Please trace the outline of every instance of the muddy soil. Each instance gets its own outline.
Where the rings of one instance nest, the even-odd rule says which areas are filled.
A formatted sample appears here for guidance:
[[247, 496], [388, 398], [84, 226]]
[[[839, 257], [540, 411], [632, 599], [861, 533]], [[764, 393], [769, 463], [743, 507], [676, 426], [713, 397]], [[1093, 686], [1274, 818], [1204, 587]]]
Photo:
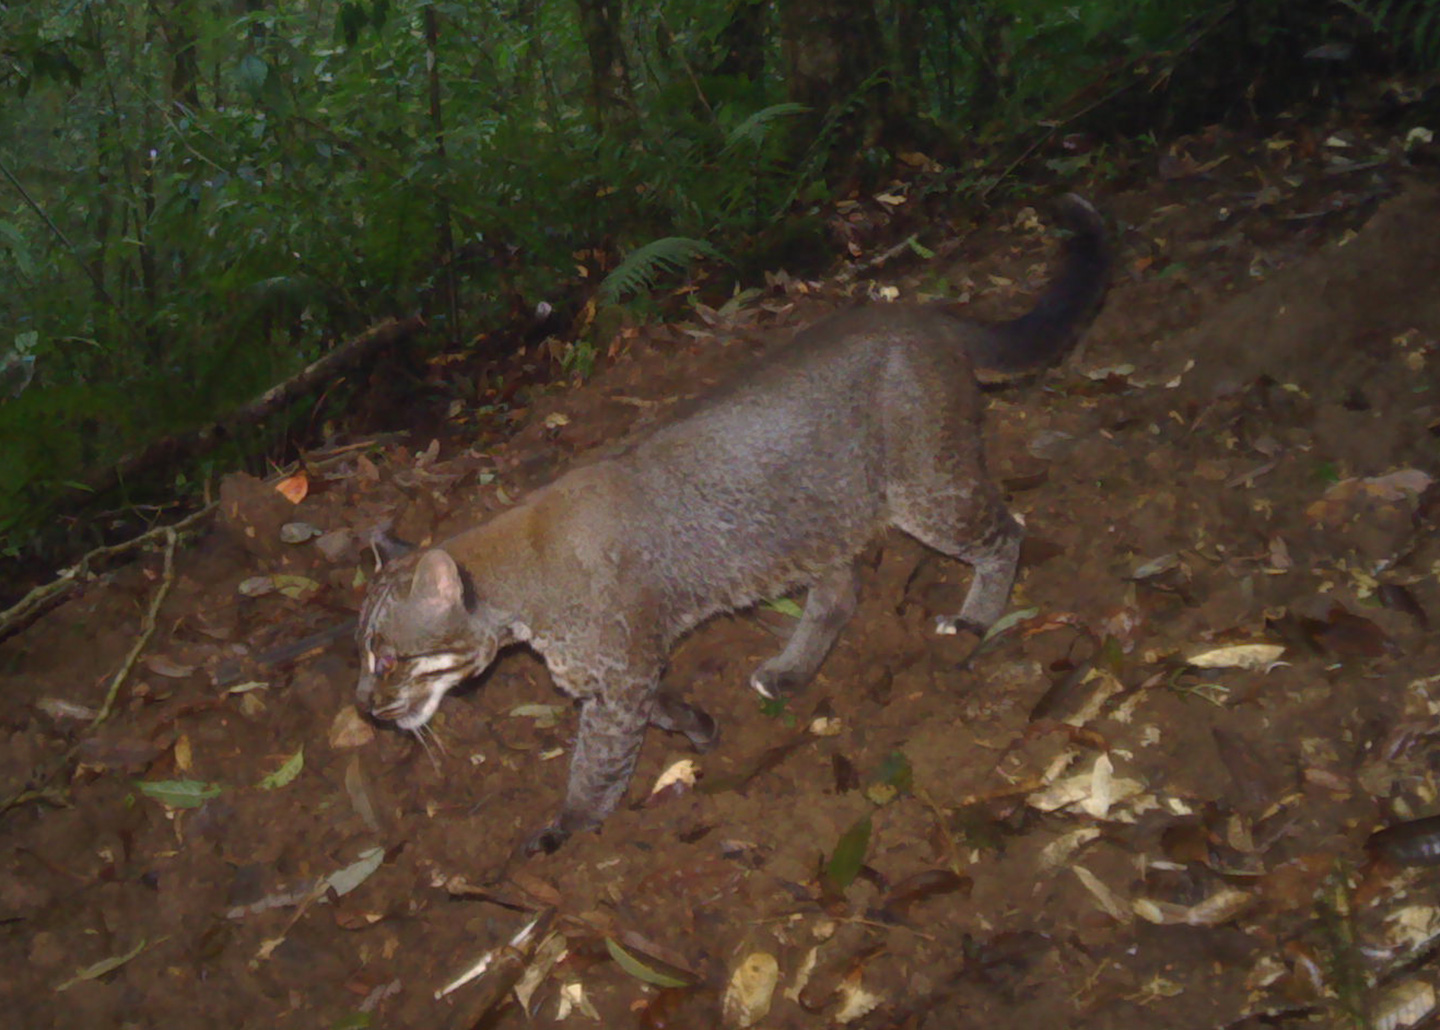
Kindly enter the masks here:
[[[354, 614], [368, 561], [360, 534], [388, 518], [413, 539], [438, 539], [508, 505], [569, 462], [641, 429], [807, 319], [870, 288], [784, 281], [722, 314], [705, 310], [691, 323], [626, 330], [588, 383], [539, 397], [508, 430], [454, 449], [360, 448], [310, 472], [299, 504], [258, 481], [231, 480], [218, 527], [113, 574], [0, 648], [3, 795], [32, 790], [0, 822], [0, 992], [12, 1027], [698, 1027], [746, 1024], [738, 980], [775, 981], [762, 1028], [1328, 1026], [1433, 1004], [1428, 944], [1440, 928], [1440, 875], [1403, 861], [1440, 854], [1435, 831], [1406, 821], [1436, 813], [1440, 653], [1427, 622], [1440, 611], [1437, 462], [1440, 440], [1440, 195], [1389, 166], [1335, 170], [1333, 155], [1217, 136], [1189, 143], [1195, 169], [1223, 154], [1284, 184], [1256, 194], [1246, 175], [1173, 174], [1095, 197], [1115, 222], [1119, 265], [1108, 303], [1079, 356], [1040, 381], [989, 395], [989, 460], [1029, 531], [1012, 628], [984, 644], [929, 635], [930, 616], [955, 609], [969, 571], [893, 534], [871, 549], [860, 608], [811, 690], [782, 710], [762, 705], [744, 683], [792, 623], [782, 604], [712, 620], [675, 651], [667, 679], [721, 721], [721, 745], [698, 757], [679, 739], [651, 733], [625, 808], [554, 855], [516, 861], [512, 849], [558, 806], [576, 720], [533, 655], [507, 653], [478, 687], [443, 703], [431, 746], [354, 718], [355, 652], [347, 637], [271, 662], [277, 652]], [[1055, 248], [1034, 218], [1012, 208], [964, 238], [940, 266], [883, 272], [901, 295], [968, 295], [980, 315], [1019, 310], [1042, 282]], [[541, 914], [544, 932], [493, 956], [488, 972], [437, 1001], [436, 992]], [[86, 723], [141, 638], [112, 717], [92, 734]], [[646, 797], [662, 770], [691, 758], [699, 784]]]

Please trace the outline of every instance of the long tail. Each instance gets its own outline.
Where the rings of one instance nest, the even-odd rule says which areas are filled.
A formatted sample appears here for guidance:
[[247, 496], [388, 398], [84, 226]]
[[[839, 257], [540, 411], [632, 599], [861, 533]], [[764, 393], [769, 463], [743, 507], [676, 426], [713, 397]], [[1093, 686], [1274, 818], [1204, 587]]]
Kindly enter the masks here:
[[1030, 312], [1010, 321], [991, 324], [983, 334], [977, 334], [968, 345], [979, 381], [986, 384], [1003, 382], [1041, 370], [1067, 355], [1095, 318], [1107, 289], [1112, 260], [1101, 214], [1087, 201], [1075, 194], [1066, 194], [1056, 203], [1056, 219], [1073, 234], [1067, 242], [1062, 266]]

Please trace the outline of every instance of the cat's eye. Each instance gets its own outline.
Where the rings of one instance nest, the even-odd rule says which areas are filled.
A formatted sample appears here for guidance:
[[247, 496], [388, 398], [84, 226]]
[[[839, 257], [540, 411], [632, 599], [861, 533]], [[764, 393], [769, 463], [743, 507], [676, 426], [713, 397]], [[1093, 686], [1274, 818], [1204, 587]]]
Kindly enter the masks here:
[[366, 658], [372, 675], [381, 676], [385, 675], [394, 669], [397, 663], [397, 658], [393, 653], [367, 651]]

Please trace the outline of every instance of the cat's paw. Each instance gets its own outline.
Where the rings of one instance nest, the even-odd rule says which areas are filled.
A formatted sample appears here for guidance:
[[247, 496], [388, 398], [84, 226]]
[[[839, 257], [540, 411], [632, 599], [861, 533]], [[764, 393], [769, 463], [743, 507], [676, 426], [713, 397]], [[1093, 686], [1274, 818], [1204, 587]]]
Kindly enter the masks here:
[[773, 666], [767, 662], [753, 673], [750, 680], [751, 687], [764, 698], [771, 700], [779, 700], [794, 696], [806, 686], [807, 679], [791, 669]]
[[684, 734], [698, 753], [710, 750], [718, 739], [719, 731], [717, 721], [701, 708], [662, 691], [657, 697], [651, 716], [651, 725], [666, 731]]
[[531, 857], [542, 854], [553, 854], [571, 837], [571, 831], [564, 829], [557, 824], [551, 824], [531, 836], [526, 842], [523, 848], [524, 853], [527, 857]]
[[709, 752], [719, 740], [719, 727], [715, 719], [706, 712], [692, 706], [693, 716], [691, 723], [681, 729], [697, 753]]
[[987, 631], [986, 627], [973, 620], [956, 615], [936, 616], [934, 623], [934, 630], [937, 635], [957, 635], [961, 633], [970, 633], [982, 639]]

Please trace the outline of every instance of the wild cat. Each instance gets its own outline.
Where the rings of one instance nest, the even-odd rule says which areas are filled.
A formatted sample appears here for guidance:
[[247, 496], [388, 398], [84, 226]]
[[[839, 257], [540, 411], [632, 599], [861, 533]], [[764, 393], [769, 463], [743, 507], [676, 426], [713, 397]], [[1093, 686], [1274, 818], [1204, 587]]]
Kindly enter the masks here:
[[381, 542], [383, 564], [363, 604], [358, 633], [362, 661], [357, 704], [375, 717], [412, 730], [428, 722], [447, 691], [488, 667], [502, 647], [523, 642], [542, 655], [556, 685], [580, 704], [579, 730], [559, 816], [528, 840], [527, 851], [552, 851], [576, 831], [598, 826], [620, 801], [630, 781], [647, 725], [684, 733], [700, 748], [714, 742], [716, 725], [703, 711], [659, 689], [662, 671], [676, 639], [705, 619], [804, 586], [805, 607], [784, 649], [755, 670], [750, 683], [767, 697], [791, 692], [811, 680], [856, 606], [856, 558], [875, 536], [891, 525], [974, 569], [961, 612], [936, 618], [937, 632], [984, 631], [1003, 613], [1015, 576], [1022, 532], [985, 470], [978, 377], [1002, 379], [1040, 369], [1066, 355], [1094, 318], [1109, 282], [1110, 258], [1101, 217], [1090, 204], [1072, 193], [1058, 201], [1058, 218], [1070, 231], [1062, 266], [1029, 313], [1010, 321], [983, 324], [928, 305], [878, 305], [845, 311], [817, 322], [673, 421], [655, 428], [617, 455], [571, 470], [515, 507], [432, 548], [406, 554], [397, 542]]

